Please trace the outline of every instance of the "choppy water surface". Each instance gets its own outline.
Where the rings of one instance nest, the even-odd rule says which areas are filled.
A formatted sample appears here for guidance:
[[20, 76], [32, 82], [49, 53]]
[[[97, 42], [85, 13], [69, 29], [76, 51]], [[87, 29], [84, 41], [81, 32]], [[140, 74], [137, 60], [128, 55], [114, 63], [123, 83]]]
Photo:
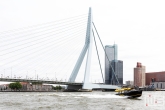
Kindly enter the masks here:
[[[165, 110], [165, 104], [164, 106], [165, 98], [164, 100], [165, 92], [165, 91], [161, 91], [153, 92], [155, 91], [149, 92], [143, 92], [143, 96], [140, 97], [136, 99], [132, 99], [125, 97], [121, 96], [117, 96], [116, 97], [115, 92], [101, 92], [96, 91], [92, 92], [0, 92], [0, 110]], [[156, 96], [158, 99], [154, 99]], [[156, 104], [154, 104], [155, 100], [156, 100]]]

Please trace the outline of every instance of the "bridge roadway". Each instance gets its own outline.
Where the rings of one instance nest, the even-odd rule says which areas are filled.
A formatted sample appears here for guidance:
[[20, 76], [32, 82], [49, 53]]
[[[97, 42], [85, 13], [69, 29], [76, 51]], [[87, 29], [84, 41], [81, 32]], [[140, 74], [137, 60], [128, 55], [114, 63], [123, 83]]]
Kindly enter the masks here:
[[[35, 82], [49, 84], [55, 84], [64, 85], [68, 85], [68, 89], [70, 89], [77, 90], [82, 89], [83, 83], [73, 82], [67, 82], [57, 81], [45, 80], [41, 80], [27, 79], [23, 79], [17, 78], [19, 79], [13, 78], [15, 79], [7, 78], [0, 78], [0, 81], [5, 82], [27, 82], [31, 83]], [[88, 83], [85, 88], [88, 88], [89, 90], [94, 89], [118, 89], [122, 87], [118, 85], [109, 85], [101, 83]]]
[[31, 83], [36, 82], [48, 84], [54, 84], [67, 85], [73, 85], [82, 86], [83, 84], [83, 83], [69, 82], [53, 81], [49, 80], [40, 80], [26, 79], [19, 79], [13, 78], [15, 79], [11, 78], [13, 79], [9, 78], [0, 78], [0, 81], [7, 82], [27, 82]]

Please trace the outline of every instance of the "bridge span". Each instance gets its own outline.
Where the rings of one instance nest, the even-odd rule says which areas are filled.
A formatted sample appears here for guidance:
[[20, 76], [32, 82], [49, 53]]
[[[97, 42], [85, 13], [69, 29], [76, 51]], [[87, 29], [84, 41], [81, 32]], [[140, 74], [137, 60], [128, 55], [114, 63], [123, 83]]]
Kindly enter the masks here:
[[0, 81], [7, 82], [25, 82], [34, 83], [35, 82], [49, 84], [54, 84], [67, 85], [80, 85], [78, 86], [82, 85], [82, 83], [70, 82], [54, 81], [48, 80], [41, 80], [27, 79], [13, 78], [0, 78]]
[[[27, 79], [23, 79], [17, 78], [19, 79], [15, 78], [0, 78], [0, 81], [7, 82], [26, 82], [33, 83], [35, 82], [49, 84], [55, 84], [64, 85], [68, 85], [68, 89], [72, 89], [77, 90], [82, 89], [83, 83], [75, 82], [67, 82], [57, 81], [45, 80], [41, 80]], [[90, 83], [87, 85], [93, 87], [90, 89], [114, 89], [121, 88], [120, 86], [114, 85], [109, 85], [102, 83]]]

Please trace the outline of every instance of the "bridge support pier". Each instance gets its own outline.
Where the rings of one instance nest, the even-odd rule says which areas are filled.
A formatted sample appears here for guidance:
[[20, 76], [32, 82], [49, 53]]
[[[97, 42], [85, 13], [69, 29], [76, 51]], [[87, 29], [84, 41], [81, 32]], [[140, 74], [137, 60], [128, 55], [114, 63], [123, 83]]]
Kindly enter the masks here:
[[66, 90], [63, 92], [76, 92], [81, 89], [82, 89], [82, 85], [68, 85]]

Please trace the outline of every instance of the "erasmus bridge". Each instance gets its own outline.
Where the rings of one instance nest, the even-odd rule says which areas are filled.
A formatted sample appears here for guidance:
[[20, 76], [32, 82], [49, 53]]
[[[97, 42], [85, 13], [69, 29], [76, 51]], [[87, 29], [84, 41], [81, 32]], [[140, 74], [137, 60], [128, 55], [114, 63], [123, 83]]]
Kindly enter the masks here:
[[[104, 79], [98, 49], [94, 32], [94, 30], [97, 35], [101, 44], [101, 45], [106, 58], [107, 56], [103, 44], [100, 38], [92, 18], [92, 10], [90, 7], [89, 10], [86, 22], [87, 22], [86, 35], [82, 34], [84, 39], [85, 39], [85, 44], [83, 41], [83, 48], [82, 46], [79, 52], [78, 50], [79, 55], [78, 57], [74, 57], [75, 53], [74, 54], [76, 48], [78, 44], [75, 45], [76, 41], [74, 43], [69, 41], [72, 41], [76, 38], [73, 38], [69, 39], [69, 36], [75, 36], [79, 39], [80, 34], [76, 33], [81, 30], [76, 30], [81, 26], [83, 16], [80, 16], [81, 19], [78, 20], [74, 18], [73, 19], [71, 18], [72, 21], [76, 21], [76, 20], [80, 22], [80, 24], [76, 23], [71, 25], [68, 25], [69, 29], [66, 29], [61, 26], [54, 27], [46, 29], [43, 29], [44, 26], [40, 27], [35, 30], [30, 29], [35, 28], [35, 26], [31, 26], [26, 29], [25, 28], [23, 32], [18, 32], [20, 30], [14, 30], [8, 32], [0, 33], [5, 35], [4, 36], [4, 37], [9, 36], [10, 40], [4, 38], [4, 42], [2, 42], [2, 48], [3, 46], [6, 48], [1, 49], [0, 58], [1, 56], [0, 63], [1, 61], [0, 66], [1, 72], [0, 81], [13, 82], [19, 81], [20, 82], [39, 82], [49, 84], [53, 84], [68, 85], [67, 89], [71, 90], [88, 89], [88, 90], [95, 89], [114, 89], [121, 88], [117, 85], [110, 85], [104, 84]], [[64, 68], [67, 67], [67, 64], [60, 66], [61, 62], [66, 62], [67, 57], [67, 54], [71, 56], [71, 61], [68, 61], [70, 66], [70, 62], [73, 62], [74, 64], [71, 71], [70, 75], [68, 79], [64, 81], [55, 79], [56, 75], [60, 75], [60, 73], [55, 73], [55, 76], [50, 76], [55, 78], [54, 79], [54, 80], [49, 79], [38, 78], [38, 74], [36, 74], [36, 69], [37, 68], [37, 71], [43, 69], [47, 67], [53, 67], [51, 68], [54, 72], [53, 64], [56, 63], [56, 68], [54, 69], [60, 68], [62, 69], [58, 71], [68, 70], [66, 73], [70, 72], [68, 71], [70, 70]], [[97, 58], [98, 58], [100, 73], [101, 73], [102, 83], [96, 83], [90, 82], [91, 67], [92, 51], [92, 47], [95, 43]], [[38, 62], [36, 65], [39, 66], [34, 69], [35, 73], [33, 73], [34, 78], [30, 78], [30, 71], [27, 71], [26, 74], [20, 73], [21, 77], [16, 77], [16, 75], [12, 75], [27, 68], [33, 68], [35, 63]], [[78, 75], [83, 64], [84, 61], [84, 66], [85, 70], [83, 69], [84, 73], [84, 77], [82, 82], [76, 82], [76, 79]], [[42, 47], [46, 47], [48, 44], [48, 48], [50, 43], [50, 46], [52, 41], [52, 45], [57, 45], [53, 48], [61, 48], [62, 49], [57, 49], [55, 53], [50, 53], [48, 53], [48, 49], [46, 48], [40, 48]], [[57, 29], [61, 30], [57, 33], [63, 33], [63, 35], [59, 35], [57, 36], [62, 36], [55, 40], [52, 37], [50, 40], [46, 39], [50, 36], [53, 36], [56, 29]], [[45, 60], [52, 56], [49, 56], [53, 54], [54, 58], [59, 52], [58, 56], [62, 56], [63, 61], [57, 61], [61, 58], [57, 56], [57, 60], [54, 60], [50, 58], [49, 61]], [[61, 42], [65, 40], [65, 38], [68, 43], [65, 47]], [[39, 61], [43, 60], [45, 59], [44, 63], [45, 62], [48, 62], [46, 65], [47, 66], [43, 66], [43, 63], [39, 62]], [[66, 31], [70, 31], [72, 30], [76, 31], [65, 35], [64, 34], [68, 32]], [[72, 47], [76, 47], [71, 49], [73, 50], [70, 54], [69, 46]], [[117, 82], [118, 82], [118, 80], [115, 73], [113, 69], [112, 69]], [[35, 56], [30, 56], [36, 54], [35, 53], [43, 51], [43, 53], [39, 53]], [[69, 21], [65, 21], [64, 25], [66, 26]], [[14, 68], [20, 68], [18, 69], [17, 69], [15, 73], [14, 74]], [[40, 33], [30, 37], [28, 37], [34, 34], [35, 33]], [[46, 36], [41, 40], [40, 36]], [[46, 33], [42, 33], [47, 30], [49, 31]], [[51, 32], [48, 30], [52, 30], [50, 29], [55, 29]], [[35, 60], [31, 61], [31, 59], [37, 59], [39, 60]], [[48, 72], [45, 77], [49, 76]], [[9, 44], [13, 44], [10, 48]], [[24, 79], [22, 75], [26, 76], [26, 79], [25, 77]], [[12, 33], [11, 35], [8, 35], [8, 33]], [[72, 60], [76, 58], [75, 62]], [[25, 44], [29, 44], [30, 41], [30, 46]], [[53, 25], [47, 25], [50, 27]], [[52, 35], [46, 35], [49, 34], [52, 33]], [[68, 75], [64, 74], [64, 77]], [[28, 63], [25, 65], [26, 61]], [[53, 49], [51, 49], [51, 52], [52, 52]], [[14, 33], [16, 31], [18, 33]], [[8, 77], [4, 77], [8, 75]], [[84, 30], [83, 33], [85, 32]], [[20, 36], [22, 35], [23, 37]], [[82, 43], [82, 38], [81, 41]], [[24, 41], [26, 40], [27, 42]], [[22, 43], [19, 42], [24, 42]]]

